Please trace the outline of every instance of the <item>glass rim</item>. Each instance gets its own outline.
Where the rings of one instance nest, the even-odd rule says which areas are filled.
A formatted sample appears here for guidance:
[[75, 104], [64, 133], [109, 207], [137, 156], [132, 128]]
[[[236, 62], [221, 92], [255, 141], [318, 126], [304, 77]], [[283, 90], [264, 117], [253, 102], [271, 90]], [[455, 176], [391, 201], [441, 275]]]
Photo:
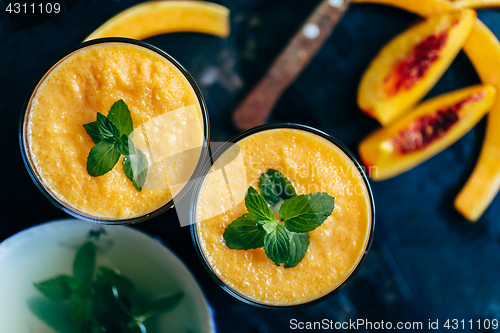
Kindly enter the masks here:
[[207, 106], [200, 89], [190, 73], [172, 56], [158, 47], [143, 41], [133, 39], [118, 37], [108, 37], [90, 40], [77, 45], [64, 52], [48, 65], [29, 90], [22, 109], [19, 126], [19, 140], [22, 158], [29, 175], [37, 187], [50, 202], [66, 213], [78, 219], [88, 221], [99, 224], [116, 225], [128, 225], [142, 222], [158, 216], [174, 206], [174, 200], [179, 200], [187, 194], [193, 182], [188, 181], [182, 189], [166, 203], [150, 212], [135, 217], [122, 219], [118, 218], [97, 217], [79, 210], [57, 198], [47, 186], [43, 182], [34, 165], [30, 151], [26, 132], [29, 118], [31, 103], [40, 85], [57, 66], [66, 59], [75, 53], [85, 48], [100, 44], [126, 44], [141, 47], [153, 52], [164, 58], [177, 68], [186, 79], [193, 90], [200, 106], [203, 123], [203, 141], [198, 162], [190, 178], [195, 179], [201, 175], [205, 161], [208, 157], [208, 149], [210, 134], [210, 130]]
[[[287, 310], [305, 308], [322, 302], [336, 294], [340, 291], [353, 279], [360, 269], [367, 257], [373, 241], [375, 228], [375, 206], [373, 194], [368, 178], [362, 166], [351, 151], [343, 144], [339, 140], [328, 134], [315, 128], [305, 125], [293, 123], [272, 123], [258, 126], [240, 133], [225, 142], [220, 148], [215, 151], [211, 157], [212, 163], [205, 164], [200, 178], [196, 180], [191, 201], [189, 214], [190, 218], [190, 230], [194, 246], [199, 259], [207, 272], [222, 289], [237, 299], [245, 303], [262, 308]], [[197, 232], [196, 221], [196, 208], [199, 192], [205, 177], [213, 164], [226, 150], [239, 141], [251, 135], [261, 132], [275, 129], [293, 129], [300, 130], [317, 135], [333, 144], [343, 152], [355, 166], [364, 182], [369, 200], [370, 213], [368, 233], [369, 233], [364, 249], [355, 266], [347, 277], [337, 286], [325, 294], [314, 299], [300, 303], [282, 305], [263, 303], [250, 298], [243, 295], [227, 285], [215, 272], [206, 258], [201, 247]]]

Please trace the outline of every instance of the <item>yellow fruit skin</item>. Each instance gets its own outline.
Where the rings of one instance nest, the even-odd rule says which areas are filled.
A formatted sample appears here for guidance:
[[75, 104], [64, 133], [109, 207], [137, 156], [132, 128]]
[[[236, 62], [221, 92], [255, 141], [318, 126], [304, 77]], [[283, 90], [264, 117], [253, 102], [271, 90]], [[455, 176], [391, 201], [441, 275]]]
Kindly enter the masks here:
[[[390, 126], [377, 130], [360, 143], [359, 150], [362, 161], [368, 169], [373, 180], [383, 180], [395, 176], [412, 168], [428, 159], [446, 148], [455, 142], [471, 129], [491, 108], [496, 100], [497, 94], [495, 86], [491, 84], [484, 84], [463, 89], [436, 97], [424, 102], [410, 113]], [[444, 135], [428, 144], [425, 148], [405, 153], [399, 152], [393, 141], [394, 137], [412, 123], [420, 118], [452, 105], [478, 94], [485, 94], [479, 101], [472, 101], [462, 106], [458, 112], [458, 121], [446, 131]]]
[[500, 0], [456, 0], [450, 3], [457, 9], [466, 8], [482, 8], [495, 7], [499, 7], [500, 5]]
[[[456, 209], [465, 217], [471, 221], [476, 221], [484, 212], [496, 195], [500, 187], [500, 101], [497, 102], [489, 114], [485, 137], [480, 155], [478, 161], [472, 174], [456, 198], [454, 204]], [[467, 44], [466, 52], [483, 82], [491, 82], [500, 88], [500, 43], [493, 33], [479, 21]]]
[[[471, 221], [477, 221], [497, 194], [500, 188], [500, 100], [497, 100], [489, 114], [485, 138], [478, 162], [470, 178], [455, 200], [454, 206], [463, 216]], [[496, 37], [478, 18], [476, 24], [463, 49], [473, 64], [479, 76], [484, 83], [491, 83], [500, 88], [500, 43]], [[425, 17], [456, 10], [452, 2], [441, 0], [423, 0], [419, 1], [409, 0], [354, 0], [358, 2], [377, 3], [395, 6]]]
[[[432, 17], [425, 21], [410, 28], [399, 35], [386, 45], [382, 49], [372, 62], [362, 77], [358, 92], [358, 104], [361, 109], [378, 120], [382, 125], [386, 126], [393, 122], [409, 111], [414, 105], [419, 102], [435, 84], [447, 69], [462, 47], [474, 26], [477, 13], [469, 9], [460, 12], [450, 13]], [[393, 71], [399, 61], [408, 58], [418, 44], [430, 36], [437, 35], [448, 30], [448, 35], [445, 46], [440, 51], [439, 58], [432, 63], [425, 74], [409, 88], [402, 87], [394, 95], [389, 95], [386, 90], [388, 85], [386, 81]]]
[[226, 37], [230, 34], [229, 9], [223, 6], [209, 2], [197, 1], [148, 1], [129, 8], [115, 16], [106, 22], [85, 39], [86, 41], [98, 38], [109, 37], [122, 37], [136, 39], [142, 39], [160, 34], [175, 32], [196, 32], [210, 34], [222, 37]]
[[455, 9], [449, 1], [445, 0], [352, 0], [356, 3], [370, 3], [387, 5], [397, 7], [408, 11], [414, 13], [423, 17], [428, 17], [451, 11]]

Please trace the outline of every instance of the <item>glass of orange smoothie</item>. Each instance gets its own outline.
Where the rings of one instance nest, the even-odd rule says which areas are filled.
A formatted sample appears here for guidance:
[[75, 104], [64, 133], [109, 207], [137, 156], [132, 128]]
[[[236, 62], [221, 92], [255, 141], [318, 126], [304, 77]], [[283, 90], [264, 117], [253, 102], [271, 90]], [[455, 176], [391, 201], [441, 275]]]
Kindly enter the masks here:
[[186, 194], [190, 183], [200, 172], [208, 151], [207, 146], [209, 135], [208, 113], [201, 92], [190, 74], [173, 58], [162, 50], [144, 42], [121, 38], [105, 38], [83, 43], [69, 51], [49, 67], [33, 89], [26, 104], [20, 127], [20, 143], [24, 161], [30, 175], [43, 194], [58, 207], [77, 218], [99, 223], [124, 224], [140, 222], [158, 215], [174, 205], [174, 201]]
[[[308, 306], [324, 300], [342, 289], [354, 276], [364, 262], [372, 241], [375, 223], [374, 217], [375, 211], [373, 197], [366, 173], [350, 151], [334, 138], [314, 128], [295, 124], [272, 124], [251, 129], [235, 137], [216, 151], [213, 157], [214, 164], [205, 166], [202, 177], [196, 182], [190, 213], [192, 236], [200, 258], [207, 271], [223, 289], [238, 299], [253, 305], [269, 308], [290, 308]], [[267, 227], [256, 217], [257, 229], [254, 222], [233, 229], [233, 240], [239, 234], [253, 228], [244, 241], [254, 242], [252, 249], [236, 249], [233, 243], [229, 245], [228, 226], [236, 221], [248, 223], [250, 215], [256, 213], [249, 206], [248, 197], [259, 192], [263, 198], [268, 188], [261, 187], [265, 174], [275, 174], [279, 171], [293, 187], [290, 196], [267, 201], [267, 204], [278, 220], [282, 217], [281, 230], [287, 225], [286, 212], [303, 204], [297, 201], [283, 209], [287, 201], [317, 195], [334, 199], [334, 209], [325, 213], [324, 222], [311, 231], [304, 234], [287, 232], [290, 238], [301, 235], [306, 238], [307, 250], [300, 261], [290, 264], [291, 254], [284, 265], [276, 261], [272, 248], [268, 251], [266, 238], [257, 245], [259, 237], [270, 236], [268, 225], [277, 226], [268, 222]], [[273, 184], [281, 182], [273, 178]]]

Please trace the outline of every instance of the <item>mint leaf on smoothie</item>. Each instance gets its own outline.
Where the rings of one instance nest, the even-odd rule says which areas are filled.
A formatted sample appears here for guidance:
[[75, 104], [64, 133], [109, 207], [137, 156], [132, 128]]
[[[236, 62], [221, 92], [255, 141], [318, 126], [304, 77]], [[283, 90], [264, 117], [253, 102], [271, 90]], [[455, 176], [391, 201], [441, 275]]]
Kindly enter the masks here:
[[118, 129], [120, 136], [124, 135], [129, 136], [133, 129], [133, 123], [129, 109], [125, 102], [121, 99], [112, 105], [107, 117], [116, 127]]
[[132, 141], [127, 135], [123, 134], [115, 143], [115, 146], [122, 155], [133, 155], [137, 153], [135, 146]]
[[308, 234], [303, 234], [291, 233], [290, 251], [290, 255], [288, 259], [285, 263], [284, 267], [287, 268], [295, 267], [304, 257], [307, 251], [308, 247], [310, 243]]
[[275, 229], [270, 233], [266, 234], [264, 241], [264, 249], [267, 256], [278, 266], [285, 262], [289, 258], [290, 254], [290, 234], [283, 224], [277, 223]]
[[129, 109], [123, 100], [120, 99], [112, 105], [107, 117], [97, 111], [96, 121], [83, 125], [87, 133], [96, 145], [90, 150], [87, 160], [87, 171], [90, 176], [96, 177], [101, 176], [112, 170], [122, 155], [125, 156], [123, 163], [123, 168], [126, 175], [131, 181], [134, 187], [141, 192], [146, 179], [148, 170], [148, 162], [146, 156], [140, 151], [136, 149], [132, 141], [133, 129], [133, 123]]
[[296, 195], [296, 193], [292, 183], [290, 182], [284, 174], [277, 170], [273, 169], [269, 169], [266, 173], [261, 174], [259, 181], [259, 189], [261, 194], [271, 207], [278, 203], [281, 199], [286, 200]]
[[268, 234], [272, 232], [276, 229], [277, 224], [279, 224], [279, 221], [275, 220], [277, 221], [258, 221], [258, 224], [262, 226], [262, 227]]
[[118, 129], [107, 117], [102, 114], [98, 112], [97, 115], [97, 119], [96, 121], [97, 127], [101, 135], [104, 139], [105, 140], [115, 141], [119, 138], [120, 134]]
[[145, 183], [148, 171], [148, 161], [146, 155], [142, 152], [140, 150], [136, 150], [137, 153], [133, 155], [129, 155], [124, 158], [122, 163], [124, 172], [127, 177], [131, 180], [134, 187], [140, 192], [142, 189]]
[[115, 165], [118, 161], [120, 157], [120, 153], [116, 147], [114, 142], [103, 140], [98, 143], [90, 150], [89, 155], [87, 159], [87, 171], [90, 176], [96, 177], [101, 176], [112, 170]]
[[[247, 191], [245, 198], [245, 203], [248, 213], [243, 215], [228, 225], [223, 235], [226, 246], [232, 249], [241, 250], [255, 249], [263, 247], [267, 257], [279, 266], [284, 263], [284, 268], [295, 267], [304, 257], [310, 244], [308, 232], [317, 228], [332, 214], [334, 207], [334, 198], [326, 193], [314, 193], [298, 196], [291, 182], [280, 172], [270, 168], [266, 173], [261, 174], [259, 181], [260, 193], [250, 186]], [[279, 211], [280, 220], [276, 218], [270, 206]]]
[[249, 187], [245, 196], [245, 205], [249, 213], [255, 217], [259, 220], [270, 221], [277, 221], [272, 210], [271, 210], [266, 201], [261, 195], [260, 193], [256, 191], [253, 187]]
[[87, 133], [91, 138], [94, 143], [96, 144], [105, 139], [100, 132], [96, 121], [86, 124], [83, 125]]
[[285, 201], [280, 208], [279, 213], [280, 217], [285, 221], [286, 228], [290, 231], [298, 233], [305, 233], [314, 230], [319, 226], [332, 214], [334, 207], [334, 198], [326, 193], [311, 193], [311, 194], [296, 196]]
[[225, 243], [229, 248], [239, 250], [246, 250], [260, 248], [264, 246], [264, 238], [267, 233], [258, 223], [257, 219], [250, 214], [245, 214], [228, 225], [223, 235]]

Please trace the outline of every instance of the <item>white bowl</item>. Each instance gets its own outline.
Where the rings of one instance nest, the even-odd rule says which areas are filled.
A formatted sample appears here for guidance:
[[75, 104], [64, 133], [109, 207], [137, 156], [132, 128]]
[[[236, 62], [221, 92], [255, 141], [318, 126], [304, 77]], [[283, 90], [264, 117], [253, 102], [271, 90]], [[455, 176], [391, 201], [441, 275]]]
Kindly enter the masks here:
[[2, 332], [28, 332], [32, 333], [77, 332], [70, 318], [68, 305], [48, 300], [34, 288], [33, 283], [61, 274], [72, 275], [72, 264], [77, 248], [89, 238], [89, 231], [104, 229], [105, 233], [96, 241], [97, 251], [96, 267], [102, 266], [118, 270], [133, 281], [138, 291], [146, 297], [155, 299], [176, 291], [184, 291], [184, 297], [179, 305], [172, 311], [152, 318], [145, 323], [149, 333], [176, 332], [215, 332], [215, 327], [211, 310], [197, 282], [183, 263], [167, 248], [149, 236], [132, 228], [123, 226], [100, 226], [77, 220], [70, 219], [46, 223], [23, 231], [0, 243], [0, 323]]

